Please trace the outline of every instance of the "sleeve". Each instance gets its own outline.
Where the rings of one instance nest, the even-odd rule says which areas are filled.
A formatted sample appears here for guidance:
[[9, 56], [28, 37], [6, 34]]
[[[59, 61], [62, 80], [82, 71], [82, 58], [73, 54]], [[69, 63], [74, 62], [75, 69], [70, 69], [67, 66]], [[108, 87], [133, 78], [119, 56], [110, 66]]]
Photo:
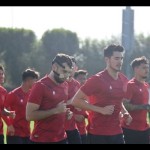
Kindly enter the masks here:
[[2, 118], [5, 122], [7, 125], [8, 126], [13, 125], [13, 119], [8, 116], [4, 116], [3, 114]]
[[4, 102], [6, 98], [7, 92], [4, 88], [3, 90], [0, 90], [0, 112], [1, 114], [4, 108]]
[[[11, 110], [11, 109], [14, 103], [14, 97], [13, 93], [9, 92], [11, 93], [6, 94], [5, 97], [4, 104], [4, 108], [9, 109], [7, 110]], [[12, 125], [13, 123], [13, 119], [8, 116], [4, 116], [3, 114], [2, 118], [5, 122], [7, 125], [8, 126]]]
[[12, 110], [13, 106], [15, 103], [16, 96], [11, 92], [9, 92], [6, 97], [5, 101], [4, 102], [4, 107], [9, 110]]
[[100, 92], [101, 86], [100, 80], [101, 81], [97, 76], [93, 76], [87, 80], [83, 86], [81, 86], [80, 90], [88, 96], [90, 96], [96, 93]]
[[35, 83], [31, 90], [28, 100], [28, 102], [33, 103], [40, 105], [41, 105], [41, 102], [44, 95], [44, 85], [43, 85], [40, 83]]
[[127, 86], [127, 90], [125, 94], [125, 98], [131, 100], [131, 99], [133, 95], [133, 91], [132, 84], [128, 83]]

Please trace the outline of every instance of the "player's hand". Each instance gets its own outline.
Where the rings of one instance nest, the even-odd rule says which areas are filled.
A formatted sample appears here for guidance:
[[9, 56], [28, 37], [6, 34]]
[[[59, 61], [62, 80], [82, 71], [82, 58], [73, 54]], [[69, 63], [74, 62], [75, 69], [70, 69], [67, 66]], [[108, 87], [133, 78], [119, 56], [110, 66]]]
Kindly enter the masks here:
[[12, 117], [10, 118], [15, 119], [16, 115], [15, 111], [10, 111], [9, 117]]
[[13, 125], [11, 125], [7, 127], [7, 129], [8, 135], [13, 136], [15, 135], [15, 127], [14, 129]]
[[125, 113], [123, 116], [124, 122], [125, 120], [126, 125], [130, 125], [131, 121], [132, 123], [132, 118], [130, 114], [129, 113]]
[[56, 105], [56, 110], [57, 114], [66, 112], [67, 111], [66, 104], [66, 102], [65, 104], [63, 100], [62, 102], [58, 103], [57, 107]]
[[69, 120], [73, 117], [73, 112], [69, 110], [71, 109], [69, 108], [67, 108], [66, 115], [66, 119]]

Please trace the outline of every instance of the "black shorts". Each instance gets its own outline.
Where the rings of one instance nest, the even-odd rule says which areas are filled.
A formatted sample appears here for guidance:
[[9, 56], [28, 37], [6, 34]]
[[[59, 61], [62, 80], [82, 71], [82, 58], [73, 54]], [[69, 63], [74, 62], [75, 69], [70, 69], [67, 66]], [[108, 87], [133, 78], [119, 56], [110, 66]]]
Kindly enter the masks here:
[[7, 136], [7, 144], [30, 144], [30, 142], [29, 137], [25, 137], [13, 136]]
[[149, 129], [148, 129], [144, 131], [130, 130], [132, 129], [123, 128], [123, 132], [126, 145], [127, 144], [149, 144]]
[[0, 135], [0, 144], [4, 144], [4, 135]]
[[76, 128], [75, 130], [67, 131], [66, 130], [67, 136], [68, 144], [81, 144], [81, 138], [78, 130]]
[[123, 134], [112, 135], [108, 136], [110, 135], [95, 135], [88, 133], [87, 140], [87, 144], [125, 144], [123, 136]]

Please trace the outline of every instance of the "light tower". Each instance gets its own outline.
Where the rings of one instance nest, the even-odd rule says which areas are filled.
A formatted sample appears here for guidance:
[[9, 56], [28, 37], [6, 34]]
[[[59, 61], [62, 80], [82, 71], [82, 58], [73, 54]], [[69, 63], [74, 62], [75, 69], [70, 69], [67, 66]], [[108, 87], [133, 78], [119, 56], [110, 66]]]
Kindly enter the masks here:
[[131, 77], [131, 69], [130, 65], [131, 57], [133, 51], [134, 45], [134, 10], [131, 9], [131, 7], [127, 6], [126, 9], [123, 10], [122, 21], [122, 45], [124, 46], [125, 50], [125, 56], [124, 65], [125, 73], [130, 80]]

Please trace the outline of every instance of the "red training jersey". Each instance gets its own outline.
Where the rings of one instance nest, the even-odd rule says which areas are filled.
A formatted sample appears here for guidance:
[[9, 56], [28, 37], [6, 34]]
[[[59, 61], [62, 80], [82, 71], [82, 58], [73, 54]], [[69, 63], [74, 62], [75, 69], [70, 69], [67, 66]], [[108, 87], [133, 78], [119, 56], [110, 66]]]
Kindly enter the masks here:
[[[130, 80], [127, 85], [126, 99], [130, 100], [130, 103], [134, 105], [137, 105], [148, 104], [149, 95], [148, 90], [148, 84], [146, 83], [141, 83], [134, 78]], [[130, 125], [127, 125], [123, 122], [122, 126], [129, 129], [143, 131], [149, 128], [147, 121], [147, 111], [145, 110], [134, 110], [129, 112], [133, 119]]]
[[[73, 99], [73, 97], [76, 93], [80, 87], [80, 83], [76, 80], [73, 78], [72, 79], [72, 80], [67, 82], [68, 84], [68, 99], [69, 101], [72, 97]], [[66, 119], [65, 125], [65, 129], [68, 131], [74, 130], [77, 129], [76, 120], [75, 122], [74, 113], [75, 109], [74, 106], [70, 105], [68, 105], [68, 109], [69, 107], [70, 109], [73, 113], [73, 115], [71, 119], [69, 120]]]
[[[14, 125], [13, 126], [15, 129], [15, 134], [13, 135], [23, 137], [29, 137], [30, 135], [30, 122], [26, 120], [26, 106], [29, 94], [30, 91], [26, 93], [23, 91], [21, 87], [19, 87], [13, 90], [14, 91], [9, 92], [6, 98], [4, 105], [5, 107], [12, 111], [15, 111], [16, 115], [14, 119], [11, 119], [12, 121], [10, 125]], [[10, 134], [8, 133], [7, 133], [8, 135]]]
[[3, 124], [2, 120], [3, 116], [2, 117], [2, 112], [4, 108], [4, 103], [7, 93], [7, 91], [4, 87], [0, 86], [0, 135], [3, 134]]
[[[61, 84], [57, 84], [52, 81], [48, 76], [46, 76], [40, 80], [36, 83], [35, 84], [31, 90], [31, 94], [30, 94], [28, 102], [36, 104], [40, 105], [39, 110], [48, 110], [56, 107], [60, 102], [64, 101], [66, 102], [68, 98], [68, 84], [65, 82]], [[48, 117], [48, 118], [37, 121], [35, 121], [35, 125], [33, 131], [31, 135], [31, 140], [37, 142], [58, 142], [62, 140], [66, 139], [65, 125], [64, 127], [66, 117], [66, 113], [59, 113], [61, 114], [56, 114]]]
[[91, 111], [89, 113], [88, 122], [89, 120], [88, 131], [90, 133], [96, 135], [114, 135], [122, 133], [121, 124], [120, 125], [119, 114], [120, 113], [122, 106], [121, 106], [125, 93], [125, 87], [127, 80], [127, 79], [123, 74], [119, 73], [118, 79], [116, 80], [113, 79], [109, 74], [107, 70], [101, 71], [103, 72], [98, 73], [87, 80], [85, 84], [81, 87], [81, 91], [83, 91], [88, 97], [89, 95], [89, 103], [100, 107], [104, 107], [108, 105], [115, 105], [114, 111], [112, 115], [103, 115], [103, 114]]

